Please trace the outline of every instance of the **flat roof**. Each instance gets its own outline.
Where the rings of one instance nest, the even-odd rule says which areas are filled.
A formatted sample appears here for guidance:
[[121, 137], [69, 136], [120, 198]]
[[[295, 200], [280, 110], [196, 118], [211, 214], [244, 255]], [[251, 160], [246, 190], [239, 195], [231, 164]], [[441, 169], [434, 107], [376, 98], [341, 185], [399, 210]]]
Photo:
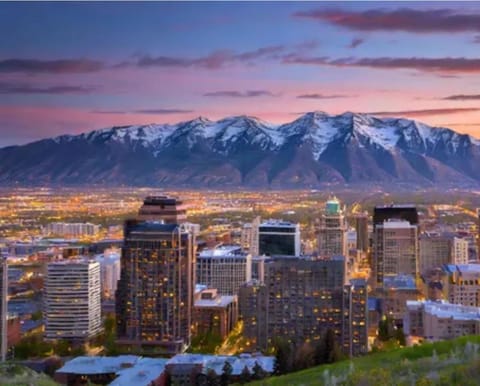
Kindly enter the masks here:
[[215, 257], [240, 257], [248, 255], [243, 251], [241, 245], [221, 245], [214, 248], [202, 250], [198, 256], [204, 258]]
[[235, 301], [235, 296], [222, 295], [212, 299], [199, 299], [194, 302], [194, 307], [222, 307], [222, 308], [227, 306]]
[[407, 307], [412, 308], [414, 307], [418, 309], [419, 307], [424, 306], [425, 308], [425, 313], [437, 316], [437, 317], [445, 319], [449, 318], [455, 320], [463, 320], [480, 321], [480, 308], [476, 307], [469, 306], [465, 306], [460, 304], [455, 304], [449, 303], [445, 301], [407, 301]]
[[118, 377], [108, 385], [112, 386], [147, 386], [162, 374], [168, 359], [164, 358], [140, 358], [133, 367], [122, 369], [117, 372]]
[[95, 374], [115, 373], [126, 366], [133, 366], [140, 358], [139, 356], [131, 355], [122, 355], [115, 357], [111, 357], [101, 356], [97, 357], [89, 356], [83, 356], [77, 357], [65, 363], [65, 365], [56, 372], [66, 373], [82, 375]]

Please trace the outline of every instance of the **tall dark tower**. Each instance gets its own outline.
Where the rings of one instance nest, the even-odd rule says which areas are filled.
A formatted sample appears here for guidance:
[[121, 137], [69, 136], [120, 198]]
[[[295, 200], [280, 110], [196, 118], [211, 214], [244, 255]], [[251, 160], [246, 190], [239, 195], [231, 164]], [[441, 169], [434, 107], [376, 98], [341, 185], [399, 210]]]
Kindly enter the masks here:
[[182, 225], [149, 221], [127, 220], [124, 229], [124, 244], [122, 248], [121, 273], [116, 296], [117, 337], [119, 343], [136, 346], [146, 352], [157, 354], [175, 354], [183, 351], [190, 345], [194, 288], [194, 235]]
[[368, 212], [363, 213], [358, 213], [354, 215], [354, 224], [357, 236], [356, 249], [367, 253], [369, 246], [368, 223]]
[[146, 197], [142, 206], [139, 211], [138, 216], [138, 220], [152, 220], [157, 221], [161, 220], [167, 224], [180, 224], [186, 221], [186, 206], [178, 199], [166, 196], [150, 196]]

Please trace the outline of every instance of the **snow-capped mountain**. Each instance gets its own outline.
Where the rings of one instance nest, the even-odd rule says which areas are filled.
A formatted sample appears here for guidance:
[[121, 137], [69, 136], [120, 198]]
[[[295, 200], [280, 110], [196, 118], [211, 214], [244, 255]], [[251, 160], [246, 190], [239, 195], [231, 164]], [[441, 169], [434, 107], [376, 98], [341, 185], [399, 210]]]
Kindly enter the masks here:
[[114, 127], [77, 135], [65, 135], [20, 146], [13, 146], [0, 149], [0, 183], [42, 184], [46, 183], [73, 184], [95, 183], [106, 184], [233, 187], [238, 186], [263, 187], [313, 187], [332, 182], [376, 182], [380, 183], [405, 182], [422, 184], [449, 183], [480, 183], [480, 141], [468, 135], [460, 134], [447, 128], [432, 127], [413, 120], [375, 117], [367, 114], [346, 113], [334, 116], [321, 112], [310, 112], [289, 123], [276, 125], [248, 116], [236, 116], [214, 121], [202, 117], [172, 125], [143, 125]]

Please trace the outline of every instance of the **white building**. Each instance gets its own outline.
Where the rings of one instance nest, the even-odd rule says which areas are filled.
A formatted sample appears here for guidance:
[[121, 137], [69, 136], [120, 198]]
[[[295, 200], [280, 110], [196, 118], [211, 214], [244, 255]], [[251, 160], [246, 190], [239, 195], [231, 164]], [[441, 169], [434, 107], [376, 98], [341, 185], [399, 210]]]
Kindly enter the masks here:
[[100, 263], [81, 259], [76, 259], [50, 263], [47, 266], [47, 273], [45, 283], [44, 307], [45, 327], [45, 339], [54, 339], [85, 340], [98, 334], [101, 330], [101, 298]]
[[100, 226], [95, 224], [87, 223], [72, 223], [54, 222], [46, 225], [43, 229], [43, 234], [46, 235], [67, 236], [77, 238], [75, 237], [90, 236], [94, 236], [98, 234], [100, 230]]
[[101, 279], [101, 285], [103, 297], [107, 299], [114, 298], [117, 287], [117, 283], [120, 278], [121, 266], [121, 261], [120, 259], [121, 253], [120, 249], [116, 248], [112, 248], [110, 249], [106, 249], [103, 254], [96, 256], [95, 260], [100, 263]]
[[237, 245], [222, 245], [215, 248], [203, 250], [197, 258], [196, 269], [196, 283], [204, 285], [210, 288], [216, 288], [221, 295], [237, 295], [239, 287], [246, 282], [251, 280], [252, 274], [252, 256], [243, 251], [241, 247]]
[[456, 265], [445, 265], [444, 270], [447, 275], [447, 280], [444, 281], [444, 285], [445, 297], [449, 302], [466, 306], [480, 307], [480, 264], [458, 264]]
[[407, 301], [404, 319], [404, 330], [406, 335], [421, 337], [430, 341], [446, 340], [465, 335], [470, 335], [479, 334], [480, 330], [480, 308], [442, 302], [428, 301]]

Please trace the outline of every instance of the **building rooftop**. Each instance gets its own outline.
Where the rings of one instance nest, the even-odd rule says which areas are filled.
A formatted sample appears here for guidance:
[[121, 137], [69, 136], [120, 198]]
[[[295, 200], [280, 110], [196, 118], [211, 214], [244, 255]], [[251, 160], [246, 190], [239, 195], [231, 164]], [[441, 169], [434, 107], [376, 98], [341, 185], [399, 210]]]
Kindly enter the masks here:
[[412, 275], [401, 274], [397, 275], [388, 275], [384, 276], [383, 285], [384, 283], [384, 288], [388, 289], [399, 290], [415, 290], [416, 288], [415, 278]]
[[383, 228], [391, 229], [402, 228], [411, 228], [415, 227], [415, 225], [411, 225], [409, 221], [398, 219], [388, 219], [379, 225], [384, 227]]
[[88, 356], [83, 356], [77, 357], [65, 363], [65, 365], [56, 372], [83, 375], [85, 375], [115, 373], [128, 367], [130, 368], [134, 366], [140, 358], [139, 356], [131, 355], [122, 355], [115, 357], [108, 357], [102, 356], [98, 357]]
[[276, 219], [270, 219], [263, 221], [260, 225], [260, 227], [268, 226], [269, 227], [296, 227], [299, 225], [296, 223], [294, 223], [287, 221]]
[[234, 296], [221, 295], [216, 297], [212, 299], [199, 299], [195, 301], [194, 306], [195, 307], [218, 307], [223, 308], [234, 302], [236, 297]]
[[211, 249], [206, 249], [200, 252], [199, 257], [205, 258], [224, 257], [239, 257], [248, 255], [243, 251], [241, 245], [220, 245], [216, 247]]
[[451, 264], [448, 264], [444, 265], [444, 270], [448, 273], [452, 273], [457, 272], [461, 274], [464, 273], [479, 273], [480, 275], [480, 264], [457, 264], [459, 265]]
[[161, 358], [139, 358], [133, 367], [122, 369], [117, 372], [118, 377], [108, 385], [112, 386], [145, 386], [149, 385], [163, 373], [166, 363], [169, 359]]
[[444, 319], [448, 318], [456, 320], [476, 320], [480, 321], [480, 308], [476, 307], [469, 306], [465, 306], [460, 304], [452, 304], [445, 301], [407, 301], [407, 308], [412, 309], [417, 309], [424, 306], [426, 314], [427, 313]]

